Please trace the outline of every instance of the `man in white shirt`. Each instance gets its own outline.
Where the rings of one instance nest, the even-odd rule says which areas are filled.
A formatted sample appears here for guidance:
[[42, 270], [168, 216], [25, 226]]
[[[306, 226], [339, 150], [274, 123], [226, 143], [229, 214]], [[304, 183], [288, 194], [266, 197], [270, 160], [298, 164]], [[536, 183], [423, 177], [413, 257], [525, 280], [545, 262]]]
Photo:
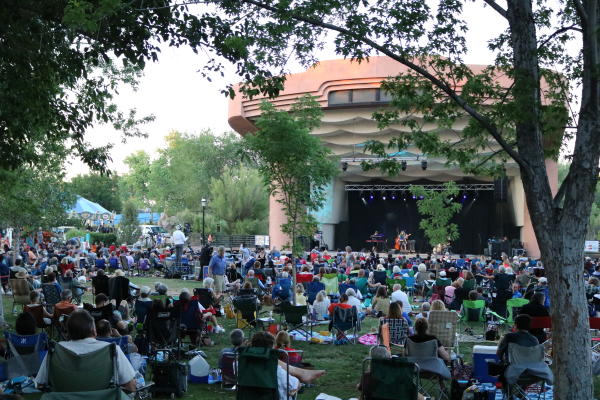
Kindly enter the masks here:
[[[71, 341], [62, 341], [57, 344], [79, 355], [87, 354], [110, 345], [109, 343], [96, 340], [96, 330], [94, 320], [90, 314], [85, 310], [81, 309], [71, 313], [67, 324], [68, 333]], [[128, 391], [132, 392], [136, 390], [136, 383], [135, 378], [136, 372], [119, 346], [116, 346], [117, 360], [116, 364], [118, 381], [116, 383]], [[37, 386], [46, 386], [48, 383], [48, 355], [46, 355], [35, 379]]]
[[411, 305], [409, 301], [408, 295], [404, 292], [402, 290], [402, 286], [399, 284], [395, 284], [393, 287], [393, 292], [391, 296], [391, 303], [401, 301], [401, 302], [403, 306], [403, 312], [408, 313], [412, 311]]
[[361, 302], [358, 298], [354, 289], [350, 288], [348, 288], [345, 292], [348, 297], [347, 305], [348, 304], [356, 307], [358, 313], [361, 314], [363, 313], [362, 303]]
[[187, 239], [184, 234], [181, 230], [181, 226], [177, 225], [175, 230], [172, 235], [173, 244], [174, 244], [176, 252], [176, 265], [180, 265], [183, 248], [185, 243]]

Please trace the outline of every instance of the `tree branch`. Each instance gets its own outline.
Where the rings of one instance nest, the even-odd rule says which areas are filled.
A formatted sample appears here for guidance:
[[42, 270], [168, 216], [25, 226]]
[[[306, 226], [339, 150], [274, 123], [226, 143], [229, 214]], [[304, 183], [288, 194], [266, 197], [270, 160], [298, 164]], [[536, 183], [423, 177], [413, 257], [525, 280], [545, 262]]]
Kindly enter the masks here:
[[[522, 169], [528, 173], [533, 174], [529, 165], [504, 139], [494, 124], [487, 118], [481, 114], [469, 104], [451, 88], [445, 83], [426, 69], [403, 57], [394, 53], [386, 47], [379, 44], [370, 39], [344, 28], [316, 19], [295, 13], [290, 13], [293, 19], [324, 28], [329, 30], [338, 32], [355, 40], [368, 45], [379, 52], [393, 59], [409, 68], [425, 78], [444, 92], [473, 118], [481, 124], [507, 153]], [[281, 11], [275, 7], [256, 0], [239, 0], [243, 3], [248, 3], [277, 14]]]
[[553, 206], [555, 209], [560, 208], [560, 204], [565, 195], [567, 186], [568, 186], [570, 171], [570, 167], [568, 172], [567, 175], [561, 184], [559, 189], [554, 197], [553, 202]]
[[547, 37], [538, 47], [538, 51], [554, 38], [562, 33], [572, 30], [579, 32], [582, 32], [582, 29], [577, 27], [577, 24], [573, 24], [573, 25], [565, 27], [563, 27], [557, 30]]
[[506, 10], [504, 9], [498, 4], [493, 0], [483, 0], [484, 2], [490, 6], [496, 11], [503, 17], [506, 19], [508, 19]]

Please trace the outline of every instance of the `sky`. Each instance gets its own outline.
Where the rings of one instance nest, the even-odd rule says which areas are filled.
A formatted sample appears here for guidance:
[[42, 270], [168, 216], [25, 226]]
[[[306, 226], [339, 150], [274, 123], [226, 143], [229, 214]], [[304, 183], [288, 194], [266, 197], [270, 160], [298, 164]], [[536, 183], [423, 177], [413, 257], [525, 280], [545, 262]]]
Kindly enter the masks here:
[[[110, 143], [115, 145], [111, 153], [112, 160], [108, 167], [119, 174], [127, 173], [127, 167], [123, 160], [130, 154], [143, 149], [155, 157], [157, 150], [165, 146], [164, 137], [173, 130], [189, 133], [196, 133], [209, 127], [216, 135], [231, 130], [227, 122], [228, 106], [227, 98], [219, 92], [229, 83], [236, 83], [239, 79], [232, 73], [227, 73], [224, 78], [216, 77], [210, 82], [203, 77], [199, 71], [209, 58], [203, 54], [195, 54], [187, 47], [171, 48], [164, 46], [157, 63], [148, 63], [140, 82], [138, 90], [134, 92], [128, 87], [121, 88], [116, 103], [124, 109], [137, 108], [139, 115], [153, 114], [156, 119], [142, 128], [149, 134], [148, 138], [129, 139], [125, 145], [120, 142], [121, 135], [109, 126], [96, 126], [87, 133], [88, 140], [95, 145]], [[494, 56], [487, 48], [486, 41], [506, 29], [506, 21], [501, 18], [490, 8], [482, 5], [483, 2], [465, 2], [465, 17], [470, 27], [467, 39], [468, 52], [465, 58], [465, 63], [484, 64], [493, 62]], [[80, 161], [71, 160], [67, 169], [69, 178], [89, 171]], [[331, 48], [326, 48], [318, 55], [320, 60], [338, 58]], [[295, 72], [302, 70], [292, 65], [290, 69]]]

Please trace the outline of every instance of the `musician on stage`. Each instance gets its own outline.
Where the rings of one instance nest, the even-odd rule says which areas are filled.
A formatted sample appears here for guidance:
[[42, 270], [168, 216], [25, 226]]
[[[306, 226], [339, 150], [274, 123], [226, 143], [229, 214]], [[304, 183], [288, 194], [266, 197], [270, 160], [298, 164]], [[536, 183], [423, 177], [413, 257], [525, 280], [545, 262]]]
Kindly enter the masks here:
[[398, 235], [395, 241], [395, 246], [396, 250], [398, 250], [407, 251], [407, 247], [408, 239], [411, 235], [412, 234], [408, 234], [403, 230], [398, 233]]

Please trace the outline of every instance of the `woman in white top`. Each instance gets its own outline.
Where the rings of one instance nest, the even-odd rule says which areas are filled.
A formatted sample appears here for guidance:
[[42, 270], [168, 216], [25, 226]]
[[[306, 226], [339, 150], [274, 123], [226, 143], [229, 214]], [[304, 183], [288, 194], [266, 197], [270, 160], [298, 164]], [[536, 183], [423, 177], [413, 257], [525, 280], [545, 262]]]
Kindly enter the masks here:
[[362, 303], [361, 302], [358, 298], [354, 289], [350, 288], [349, 287], [346, 291], [346, 295], [348, 296], [348, 300], [347, 304], [351, 305], [356, 307], [358, 314], [363, 313]]
[[327, 295], [325, 291], [321, 290], [317, 295], [315, 300], [313, 303], [313, 310], [315, 311], [317, 320], [324, 320], [328, 315], [328, 309], [330, 305], [330, 300]]

